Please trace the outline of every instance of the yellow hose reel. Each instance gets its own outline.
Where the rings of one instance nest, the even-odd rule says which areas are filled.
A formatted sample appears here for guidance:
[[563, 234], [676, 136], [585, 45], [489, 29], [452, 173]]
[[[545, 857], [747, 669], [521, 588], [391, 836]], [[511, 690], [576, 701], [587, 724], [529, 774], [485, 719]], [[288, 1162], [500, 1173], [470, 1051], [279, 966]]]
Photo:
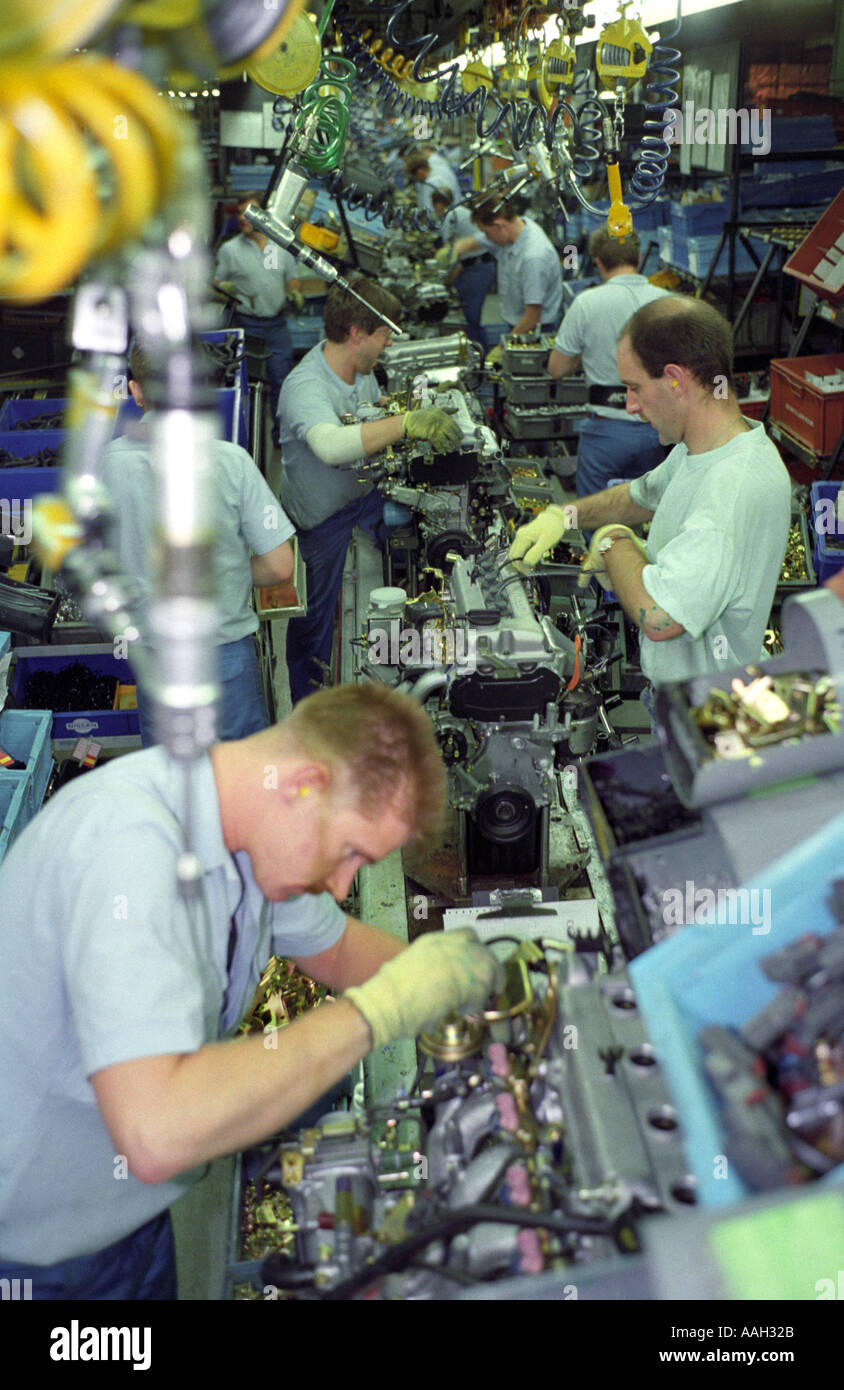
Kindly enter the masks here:
[[177, 154], [184, 133], [180, 118], [139, 75], [94, 55], [81, 55], [61, 63], [0, 68], [0, 297], [33, 303], [69, 287], [91, 258], [107, 253], [139, 233], [175, 186]]

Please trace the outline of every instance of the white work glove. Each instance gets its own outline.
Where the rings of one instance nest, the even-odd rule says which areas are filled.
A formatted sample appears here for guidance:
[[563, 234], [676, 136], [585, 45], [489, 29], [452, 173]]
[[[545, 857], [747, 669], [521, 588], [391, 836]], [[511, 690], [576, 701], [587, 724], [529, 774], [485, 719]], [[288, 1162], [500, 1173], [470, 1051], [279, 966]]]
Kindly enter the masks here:
[[472, 929], [467, 928], [446, 932], [425, 933], [406, 950], [389, 960], [364, 984], [347, 989], [343, 996], [357, 1008], [369, 1026], [375, 1048], [402, 1038], [412, 1038], [431, 1029], [451, 1011], [471, 1013], [481, 1009], [490, 994], [502, 989], [504, 980], [504, 970], [490, 949], [482, 945]]
[[522, 561], [525, 566], [533, 567], [550, 551], [557, 545], [568, 530], [572, 529], [569, 509], [553, 504], [547, 507], [532, 521], [517, 530], [509, 551], [509, 559], [514, 562]]
[[642, 542], [629, 527], [618, 523], [613, 523], [599, 528], [594, 534], [588, 551], [581, 563], [581, 573], [578, 579], [578, 588], [586, 588], [594, 574], [604, 591], [611, 591], [614, 587], [606, 569], [605, 558], [599, 551], [598, 547], [602, 539], [609, 535], [623, 535], [631, 539], [642, 556], [650, 563], [650, 558]]

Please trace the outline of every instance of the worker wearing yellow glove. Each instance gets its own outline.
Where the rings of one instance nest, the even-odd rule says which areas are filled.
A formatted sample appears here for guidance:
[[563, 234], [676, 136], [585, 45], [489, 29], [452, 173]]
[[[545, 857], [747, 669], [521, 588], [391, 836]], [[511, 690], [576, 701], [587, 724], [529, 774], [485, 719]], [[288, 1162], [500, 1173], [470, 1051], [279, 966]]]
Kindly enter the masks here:
[[509, 551], [509, 560], [520, 561], [526, 566], [533, 567], [550, 551], [559, 543], [568, 530], [574, 526], [571, 509], [552, 504], [547, 507], [529, 523], [517, 530]]
[[412, 1038], [432, 1028], [451, 1011], [470, 1013], [480, 1010], [491, 993], [503, 987], [503, 969], [491, 951], [480, 942], [473, 930], [468, 928], [442, 933], [425, 933], [408, 948], [387, 962], [366, 983], [346, 989], [343, 997], [352, 1003], [369, 1026], [374, 1047], [379, 1047], [401, 1038]]
[[407, 438], [429, 441], [436, 453], [443, 453], [455, 449], [462, 441], [462, 432], [456, 421], [439, 407], [426, 407], [408, 412], [404, 417], [403, 433]]
[[487, 370], [500, 367], [503, 356], [503, 346], [500, 342], [488, 353], [485, 359], [485, 366]]
[[301, 289], [295, 288], [288, 284], [286, 288], [286, 298], [287, 304], [293, 308], [297, 314], [301, 314], [304, 308], [305, 302], [305, 297]]
[[447, 269], [453, 266], [458, 259], [456, 245], [453, 243], [448, 243], [436, 251], [434, 258], [438, 266], [442, 269]]
[[587, 587], [594, 575], [603, 589], [608, 592], [614, 588], [607, 572], [604, 556], [618, 539], [630, 539], [646, 562], [650, 564], [650, 558], [643, 543], [630, 528], [622, 524], [614, 523], [599, 528], [593, 535], [588, 552], [582, 562], [578, 585], [581, 589]]

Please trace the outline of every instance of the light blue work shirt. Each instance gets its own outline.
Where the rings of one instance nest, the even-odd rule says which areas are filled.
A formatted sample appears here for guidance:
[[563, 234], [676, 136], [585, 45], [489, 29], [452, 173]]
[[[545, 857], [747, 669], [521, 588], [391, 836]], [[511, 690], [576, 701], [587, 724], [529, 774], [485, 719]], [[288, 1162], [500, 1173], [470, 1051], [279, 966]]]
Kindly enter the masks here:
[[[666, 296], [667, 291], [653, 285], [642, 275], [632, 273], [613, 276], [603, 284], [582, 291], [566, 313], [557, 334], [555, 348], [566, 356], [581, 356], [583, 373], [589, 385], [616, 386], [622, 389], [617, 366], [617, 344], [622, 330], [634, 313], [644, 304]], [[643, 423], [639, 417], [628, 414], [625, 409], [595, 405], [590, 408], [599, 416]]]
[[462, 205], [446, 211], [441, 224], [440, 233], [445, 242], [451, 243], [459, 238], [470, 237], [482, 242], [478, 249], [466, 251], [459, 259], [466, 263], [494, 250], [492, 243], [488, 242], [472, 219], [472, 214], [468, 207]]
[[[146, 1223], [180, 1196], [205, 1170], [197, 1168], [161, 1184], [147, 1184], [132, 1176], [106, 1130], [89, 1077], [102, 1068], [145, 1057], [189, 1053], [232, 1034], [250, 1004], [264, 968], [273, 953], [301, 960], [331, 948], [345, 931], [345, 916], [329, 894], [309, 895], [269, 904], [254, 881], [249, 854], [225, 849], [213, 764], [205, 755], [193, 773], [194, 850], [203, 866], [198, 896], [188, 905], [179, 897], [175, 869], [183, 845], [184, 775], [159, 747], [121, 757], [71, 783], [52, 797], [10, 848], [0, 870], [0, 1260], [46, 1264], [101, 1250]], [[226, 972], [232, 924], [238, 933], [231, 968]]]
[[430, 172], [425, 182], [416, 182], [418, 207], [434, 215], [432, 203], [433, 192], [437, 189], [447, 190], [451, 192], [455, 204], [461, 201], [462, 193], [457, 175], [448, 161], [440, 154], [433, 152], [428, 158]]
[[238, 308], [245, 313], [268, 318], [275, 318], [285, 306], [287, 284], [301, 274], [295, 257], [283, 248], [269, 241], [263, 249], [253, 240], [240, 233], [221, 245], [216, 254], [214, 278], [216, 282], [231, 281], [236, 287], [235, 296]]
[[340, 424], [343, 414], [354, 414], [361, 404], [377, 402], [382, 394], [373, 373], [357, 376], [351, 385], [341, 379], [324, 359], [325, 339], [311, 349], [287, 377], [280, 392], [278, 412], [283, 470], [280, 499], [299, 529], [310, 530], [351, 502], [369, 493], [372, 485], [357, 482], [355, 471], [366, 456], [346, 466], [330, 466], [321, 461], [305, 442], [308, 431], [317, 424]]
[[[252, 605], [252, 579], [250, 551], [260, 557], [294, 536], [293, 525], [247, 451], [231, 442], [214, 441], [211, 447], [217, 493], [217, 523], [214, 547], [216, 586], [215, 602], [218, 615], [217, 640], [220, 644], [234, 642], [256, 631], [260, 623]], [[157, 488], [152, 462], [151, 433], [155, 412], [147, 412], [126, 434], [109, 443], [105, 457], [104, 481], [115, 510], [109, 537], [127, 575], [136, 582], [140, 594], [139, 625], [143, 633], [147, 607], [152, 595], [149, 552], [153, 542]]]
[[763, 654], [763, 640], [784, 555], [791, 519], [790, 478], [777, 450], [759, 421], [745, 420], [751, 428], [717, 449], [691, 456], [683, 443], [675, 446], [661, 465], [630, 482], [630, 496], [636, 503], [654, 512], [645, 546], [652, 561], [640, 574], [645, 588], [655, 602], [687, 630], [679, 636], [659, 643], [641, 635], [641, 663], [643, 672], [654, 685], [687, 679], [696, 675], [758, 662]]
[[502, 318], [511, 328], [520, 321], [527, 305], [541, 305], [541, 324], [558, 323], [562, 307], [563, 283], [561, 266], [558, 252], [540, 226], [527, 216], [521, 231], [513, 244], [491, 247], [497, 261], [499, 304]]

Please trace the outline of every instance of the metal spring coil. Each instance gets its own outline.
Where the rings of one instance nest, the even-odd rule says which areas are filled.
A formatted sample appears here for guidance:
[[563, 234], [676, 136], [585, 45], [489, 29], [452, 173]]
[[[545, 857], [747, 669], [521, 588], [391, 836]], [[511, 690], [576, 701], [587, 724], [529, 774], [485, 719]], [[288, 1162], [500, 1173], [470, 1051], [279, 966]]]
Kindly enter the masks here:
[[665, 131], [670, 122], [665, 121], [664, 115], [666, 108], [676, 108], [680, 97], [675, 86], [680, 80], [679, 70], [673, 66], [682, 56], [679, 50], [661, 44], [654, 47], [654, 55], [660, 55], [660, 62], [652, 63], [649, 72], [651, 81], [646, 93], [646, 119], [644, 123], [645, 135], [636, 143], [634, 156], [635, 165], [630, 184], [632, 198], [638, 200], [630, 206], [641, 208], [650, 204], [662, 188], [672, 148], [665, 138]]
[[[680, 79], [679, 70], [673, 66], [681, 57], [680, 51], [668, 46], [664, 41], [654, 47], [653, 58], [659, 57], [659, 61], [652, 61], [648, 73], [650, 84], [646, 92], [646, 116], [657, 116], [661, 119], [645, 119], [644, 127], [648, 133], [635, 146], [635, 166], [630, 186], [632, 196], [640, 200], [632, 206], [641, 208], [650, 204], [662, 188], [672, 148], [665, 139], [665, 129], [671, 123], [664, 120], [665, 109], [677, 107], [679, 96], [676, 86]], [[681, 29], [681, 4], [678, 0], [676, 17], [673, 27], [662, 39], [674, 39]], [[654, 77], [663, 79], [654, 81]]]

